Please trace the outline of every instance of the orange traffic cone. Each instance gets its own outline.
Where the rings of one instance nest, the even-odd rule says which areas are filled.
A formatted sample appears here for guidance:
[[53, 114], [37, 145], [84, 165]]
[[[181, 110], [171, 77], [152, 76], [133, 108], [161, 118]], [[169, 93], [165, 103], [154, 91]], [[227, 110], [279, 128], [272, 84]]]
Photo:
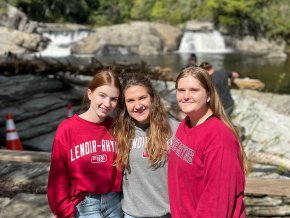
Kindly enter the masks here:
[[74, 116], [73, 115], [72, 105], [73, 104], [69, 103], [67, 105], [67, 118]]
[[6, 118], [6, 147], [7, 149], [16, 150], [23, 150], [23, 147], [18, 135], [17, 131], [16, 130], [15, 124], [10, 113], [7, 113]]

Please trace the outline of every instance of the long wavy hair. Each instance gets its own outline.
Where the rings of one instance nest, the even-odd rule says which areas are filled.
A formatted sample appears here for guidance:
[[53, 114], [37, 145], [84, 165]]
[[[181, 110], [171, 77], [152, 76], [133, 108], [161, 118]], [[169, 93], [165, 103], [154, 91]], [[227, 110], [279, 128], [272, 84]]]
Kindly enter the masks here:
[[121, 99], [120, 104], [120, 109], [115, 123], [113, 129], [113, 134], [117, 140], [117, 144], [118, 156], [116, 160], [116, 165], [120, 168], [130, 170], [129, 161], [129, 155], [132, 145], [132, 141], [135, 136], [135, 123], [133, 119], [129, 114], [126, 107], [124, 94], [129, 87], [136, 86], [142, 86], [146, 88], [148, 93], [151, 97], [152, 103], [152, 110], [150, 116], [150, 124], [147, 133], [148, 140], [147, 141], [146, 151], [149, 157], [150, 164], [152, 167], [156, 166], [162, 162], [162, 161], [167, 159], [167, 151], [168, 141], [172, 135], [172, 132], [169, 124], [167, 112], [166, 111], [159, 95], [154, 88], [149, 78], [141, 74], [136, 73], [122, 76], [123, 77], [122, 86], [123, 90]]
[[203, 88], [206, 90], [210, 97], [209, 107], [212, 111], [215, 116], [217, 117], [230, 128], [237, 139], [239, 143], [240, 153], [240, 159], [242, 167], [244, 170], [244, 172], [247, 172], [248, 168], [247, 160], [246, 156], [239, 133], [227, 115], [224, 109], [216, 89], [212, 80], [210, 76], [205, 69], [204, 69], [200, 67], [189, 67], [182, 70], [177, 77], [175, 87], [177, 88], [179, 80], [184, 77], [191, 76], [199, 81]]
[[[104, 85], [111, 85], [111, 84], [121, 91], [121, 84], [119, 79], [116, 73], [111, 69], [103, 69], [101, 70], [96, 72], [93, 78], [89, 83], [87, 89], [90, 89], [92, 92], [97, 88]], [[86, 92], [83, 97], [81, 106], [80, 113], [84, 112], [88, 110], [90, 106], [90, 101], [88, 96], [88, 92]]]

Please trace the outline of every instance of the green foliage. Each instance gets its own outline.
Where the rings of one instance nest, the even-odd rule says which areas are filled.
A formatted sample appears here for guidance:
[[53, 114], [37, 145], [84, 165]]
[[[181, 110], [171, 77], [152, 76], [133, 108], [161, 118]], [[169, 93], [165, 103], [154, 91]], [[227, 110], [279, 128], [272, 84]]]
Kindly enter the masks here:
[[220, 25], [226, 26], [234, 33], [240, 34], [245, 32], [257, 36], [262, 35], [271, 38], [281, 37], [279, 36], [286, 37], [290, 32], [290, 0], [234, 0], [236, 1], [228, 0], [207, 0], [208, 7], [213, 11], [213, 15], [216, 22]]
[[7, 7], [2, 3], [0, 3], [0, 14], [6, 14], [7, 12]]
[[290, 0], [281, 0], [279, 1], [274, 1], [267, 7], [263, 8], [263, 10], [261, 10], [260, 19], [256, 22], [259, 22], [265, 29], [265, 31], [268, 37], [282, 36], [283, 37], [289, 35], [290, 25]]
[[152, 20], [163, 20], [168, 14], [167, 9], [168, 11], [168, 2], [170, 5], [170, 0], [169, 1], [165, 0], [159, 0], [161, 1], [156, 1], [156, 2], [153, 7], [151, 11], [151, 16]]
[[281, 37], [286, 38], [290, 36], [290, 0], [157, 0], [69, 0], [10, 0], [5, 1], [17, 7], [29, 16], [33, 20], [48, 22], [70, 22], [82, 24], [103, 25], [122, 23], [132, 20], [159, 21], [174, 24], [181, 24], [192, 19], [213, 21], [218, 26], [226, 27], [231, 33], [240, 35], [243, 34], [250, 34], [257, 37], [262, 36], [273, 38]]
[[134, 20], [150, 20], [151, 10], [153, 6], [155, 1], [151, 0], [132, 0], [132, 6], [130, 14], [131, 14], [131, 18]]

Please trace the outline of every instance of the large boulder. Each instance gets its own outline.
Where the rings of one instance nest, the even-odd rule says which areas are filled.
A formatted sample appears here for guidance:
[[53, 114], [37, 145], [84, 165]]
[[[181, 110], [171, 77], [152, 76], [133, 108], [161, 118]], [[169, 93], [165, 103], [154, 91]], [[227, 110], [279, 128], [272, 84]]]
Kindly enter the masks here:
[[36, 32], [37, 26], [37, 22], [29, 20], [27, 16], [22, 12], [15, 7], [11, 5], [2, 3], [0, 6], [2, 9], [2, 11], [0, 13], [0, 25], [7, 27], [24, 32], [26, 32], [31, 33]]
[[9, 51], [18, 54], [28, 53], [42, 50], [48, 43], [48, 39], [42, 38], [39, 34], [23, 32], [6, 27], [0, 27], [0, 55], [2, 55]]
[[98, 55], [107, 54], [128, 54], [151, 55], [155, 55], [166, 52], [176, 50], [178, 47], [179, 40], [182, 35], [182, 31], [179, 29], [166, 24], [157, 23], [141, 22], [132, 22], [130, 23], [122, 24], [97, 28], [94, 33], [80, 42], [78, 42], [72, 47], [72, 52], [76, 54], [100, 54]]
[[34, 52], [43, 50], [47, 45], [50, 41], [47, 39], [42, 37], [41, 35], [37, 34], [38, 23], [34, 21], [29, 20], [29, 18], [22, 12], [13, 6], [5, 3], [0, 3], [0, 55], [5, 55], [3, 54], [10, 53], [21, 54]]
[[247, 36], [241, 39], [233, 39], [234, 47], [235, 45], [236, 50], [247, 53], [251, 53], [254, 55], [258, 55], [270, 58], [286, 58], [287, 56], [285, 52], [286, 42], [282, 40], [280, 41], [275, 41], [273, 40], [271, 41], [265, 38], [261, 38], [257, 39], [251, 36]]

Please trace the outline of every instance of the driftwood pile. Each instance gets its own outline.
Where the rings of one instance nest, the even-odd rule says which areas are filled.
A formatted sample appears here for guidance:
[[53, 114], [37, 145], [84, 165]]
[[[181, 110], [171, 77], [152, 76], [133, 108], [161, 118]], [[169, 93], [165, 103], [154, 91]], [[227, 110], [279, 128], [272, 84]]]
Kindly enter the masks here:
[[162, 68], [158, 67], [151, 69], [146, 62], [142, 61], [139, 63], [128, 64], [114, 63], [111, 65], [105, 65], [95, 58], [92, 57], [90, 63], [86, 64], [79, 63], [78, 61], [74, 62], [70, 61], [48, 60], [40, 58], [26, 59], [12, 58], [14, 59], [7, 59], [4, 61], [0, 62], [0, 72], [2, 72], [2, 75], [20, 75], [24, 74], [43, 75], [43, 76], [50, 75], [57, 75], [61, 77], [62, 73], [66, 73], [67, 72], [72, 75], [80, 75], [93, 76], [99, 71], [105, 68], [113, 69], [116, 73], [120, 75], [124, 73], [138, 73], [147, 74], [151, 79], [156, 80], [170, 81], [174, 81], [174, 78], [169, 68]]

